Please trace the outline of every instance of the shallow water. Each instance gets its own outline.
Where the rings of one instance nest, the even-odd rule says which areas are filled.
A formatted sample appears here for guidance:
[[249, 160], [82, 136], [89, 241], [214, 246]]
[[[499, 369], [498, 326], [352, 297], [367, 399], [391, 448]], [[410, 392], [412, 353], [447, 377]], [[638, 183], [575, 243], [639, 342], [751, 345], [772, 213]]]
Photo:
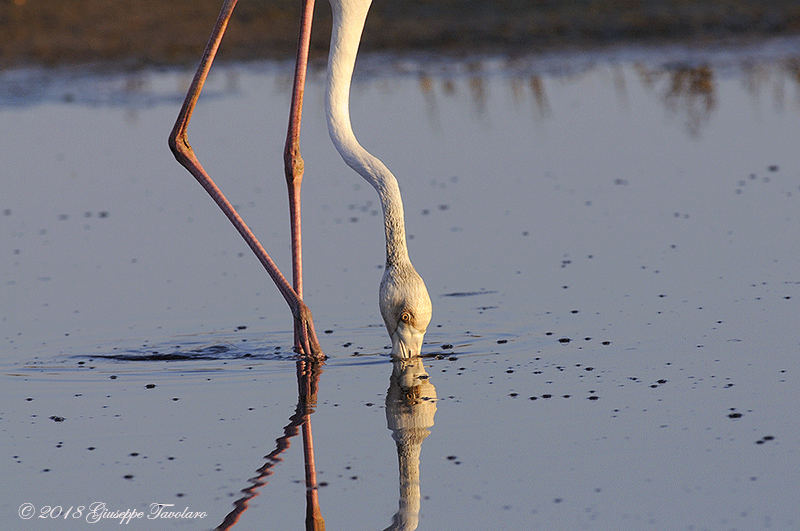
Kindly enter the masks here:
[[[800, 223], [800, 92], [795, 42], [778, 41], [736, 49], [628, 49], [507, 59], [367, 58], [360, 63], [352, 100], [353, 124], [363, 144], [386, 162], [402, 183], [411, 256], [430, 289], [435, 313], [426, 338], [424, 372], [400, 403], [376, 300], [384, 253], [376, 194], [341, 162], [327, 137], [322, 104], [324, 72], [311, 74], [303, 125], [305, 293], [327, 356], [311, 418], [321, 515], [328, 529], [388, 527], [405, 492], [406, 519], [424, 529], [796, 529], [800, 522], [800, 436], [797, 389], [800, 372], [800, 247], [795, 243]], [[149, 510], [154, 502], [206, 513], [203, 517], [127, 523], [136, 527], [210, 529], [221, 524], [248, 487], [255, 493], [233, 529], [302, 528], [306, 495], [296, 364], [291, 355], [290, 313], [258, 263], [198, 185], [173, 159], [165, 144], [191, 73], [166, 71], [112, 74], [19, 71], [1, 73], [0, 198], [0, 317], [2, 337], [2, 519], [21, 529], [84, 529], [91, 504], [102, 501], [110, 511]], [[194, 150], [282, 269], [291, 269], [281, 158], [291, 70], [284, 64], [258, 63], [215, 68], [188, 134]], [[398, 482], [398, 449], [388, 425], [396, 430], [412, 487], [418, 443], [420, 499]], [[33, 518], [24, 521], [17, 512], [32, 503]], [[119, 526], [108, 517], [94, 525]]]

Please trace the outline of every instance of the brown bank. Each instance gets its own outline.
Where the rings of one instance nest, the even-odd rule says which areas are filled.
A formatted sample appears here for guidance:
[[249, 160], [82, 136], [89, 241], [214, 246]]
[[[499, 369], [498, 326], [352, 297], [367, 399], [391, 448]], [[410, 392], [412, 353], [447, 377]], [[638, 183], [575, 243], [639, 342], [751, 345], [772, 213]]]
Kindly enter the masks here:
[[[365, 50], [399, 50], [422, 49], [455, 53], [516, 49], [523, 50], [568, 45], [597, 46], [621, 41], [714, 40], [784, 35], [800, 31], [800, 6], [796, 2], [775, 0], [716, 0], [712, 1], [648, 0], [568, 0], [560, 1], [502, 0], [478, 2], [474, 0], [374, 0], [363, 44]], [[0, 65], [2, 69], [30, 65], [99, 62], [120, 62], [133, 68], [146, 65], [190, 65], [196, 63], [221, 6], [220, 0], [0, 0]], [[295, 45], [301, 0], [242, 0], [238, 5], [220, 54], [225, 59], [281, 58], [292, 55]], [[330, 8], [325, 0], [318, 0], [312, 54], [322, 56], [327, 46]]]

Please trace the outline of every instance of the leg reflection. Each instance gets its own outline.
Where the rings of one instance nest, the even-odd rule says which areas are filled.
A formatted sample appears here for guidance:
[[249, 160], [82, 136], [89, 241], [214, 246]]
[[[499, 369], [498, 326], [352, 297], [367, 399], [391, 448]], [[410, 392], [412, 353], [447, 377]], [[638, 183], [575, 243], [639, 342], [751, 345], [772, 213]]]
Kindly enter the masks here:
[[316, 406], [317, 400], [318, 381], [322, 371], [320, 363], [313, 361], [298, 361], [297, 368], [299, 399], [299, 404], [304, 404], [304, 412], [305, 421], [302, 425], [305, 470], [306, 492], [306, 531], [325, 531], [325, 522], [321, 515], [318, 496], [318, 487], [314, 455], [313, 439], [310, 416]]
[[258, 489], [267, 483], [266, 478], [272, 474], [274, 466], [282, 460], [280, 455], [289, 448], [291, 440], [302, 428], [304, 452], [306, 487], [306, 531], [324, 531], [325, 527], [318, 501], [316, 472], [313, 449], [313, 440], [310, 419], [316, 405], [319, 378], [322, 372], [321, 363], [309, 361], [297, 361], [298, 403], [295, 412], [290, 418], [290, 422], [283, 429], [284, 434], [276, 440], [276, 448], [265, 457], [266, 461], [257, 471], [259, 475], [248, 480], [252, 484], [241, 491], [243, 496], [234, 503], [234, 508], [214, 531], [228, 530], [236, 524], [240, 517], [248, 508], [250, 500], [258, 495]]

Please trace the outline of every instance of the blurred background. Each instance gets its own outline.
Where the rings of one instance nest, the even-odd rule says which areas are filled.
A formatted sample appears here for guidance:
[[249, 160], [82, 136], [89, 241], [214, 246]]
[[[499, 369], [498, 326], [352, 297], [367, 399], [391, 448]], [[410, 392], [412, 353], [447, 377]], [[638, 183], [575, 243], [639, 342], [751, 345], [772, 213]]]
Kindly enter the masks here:
[[[453, 54], [483, 52], [525, 53], [555, 47], [597, 47], [623, 42], [662, 44], [666, 42], [697, 42], [751, 39], [792, 34], [800, 29], [800, 2], [784, 0], [497, 0], [480, 2], [473, 0], [376, 0], [373, 4], [361, 50], [392, 51], [422, 49]], [[0, 69], [39, 65], [110, 62], [132, 68], [161, 65], [183, 66], [196, 64], [223, 0], [0, 0]], [[238, 4], [219, 58], [239, 60], [288, 57], [294, 53], [301, 0], [244, 0]], [[330, 9], [326, 0], [317, 1], [312, 57], [324, 57], [329, 36]]]

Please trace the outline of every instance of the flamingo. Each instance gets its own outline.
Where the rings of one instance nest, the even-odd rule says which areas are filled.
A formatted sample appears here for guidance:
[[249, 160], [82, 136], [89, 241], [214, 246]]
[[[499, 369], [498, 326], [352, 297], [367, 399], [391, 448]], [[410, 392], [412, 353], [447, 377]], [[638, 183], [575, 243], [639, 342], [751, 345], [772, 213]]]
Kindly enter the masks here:
[[[401, 358], [420, 355], [423, 338], [431, 317], [431, 301], [423, 281], [410, 262], [406, 242], [402, 201], [397, 180], [381, 161], [360, 146], [352, 130], [349, 113], [349, 97], [351, 80], [360, 41], [371, 0], [331, 0], [333, 22], [326, 88], [326, 115], [331, 139], [345, 162], [371, 184], [379, 194], [383, 212], [386, 243], [386, 265], [379, 290], [379, 308], [392, 342], [391, 356]], [[284, 157], [285, 173], [289, 195], [293, 274], [293, 285], [289, 283], [248, 226], [202, 166], [188, 141], [187, 130], [192, 114], [236, 4], [238, 0], [225, 0], [214, 28], [169, 138], [169, 146], [177, 161], [195, 177], [232, 223], [267, 271], [288, 304], [294, 319], [294, 343], [296, 352], [309, 359], [321, 361], [325, 356], [318, 342], [311, 313], [302, 297], [302, 260], [300, 194], [303, 172], [303, 163], [299, 147], [299, 136], [314, 0], [304, 0], [288, 129]]]
[[420, 355], [423, 338], [431, 318], [431, 301], [424, 282], [410, 261], [406, 241], [403, 205], [397, 179], [381, 161], [362, 147], [353, 133], [349, 111], [350, 86], [358, 49], [371, 0], [330, 0], [333, 16], [332, 32], [327, 71], [325, 101], [326, 115], [330, 137], [345, 162], [376, 189], [382, 206], [386, 248], [386, 264], [379, 291], [379, 308], [392, 343], [391, 355], [400, 359]]

